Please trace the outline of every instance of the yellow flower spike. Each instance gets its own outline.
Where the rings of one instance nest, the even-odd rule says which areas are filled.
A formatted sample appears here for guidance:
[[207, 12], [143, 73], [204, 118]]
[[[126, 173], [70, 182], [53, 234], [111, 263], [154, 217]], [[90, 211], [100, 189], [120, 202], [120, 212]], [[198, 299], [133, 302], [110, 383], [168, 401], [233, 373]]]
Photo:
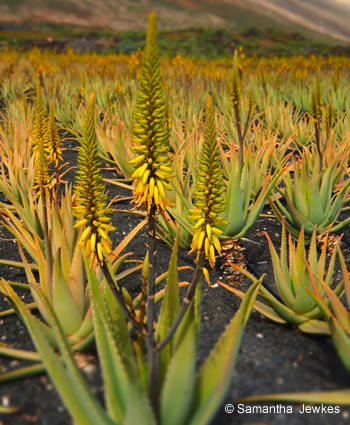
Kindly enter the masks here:
[[225, 219], [218, 216], [224, 209], [224, 198], [223, 173], [221, 165], [220, 154], [216, 138], [215, 121], [214, 111], [212, 101], [209, 96], [206, 104], [205, 117], [205, 123], [204, 140], [200, 154], [198, 169], [198, 176], [196, 184], [196, 190], [194, 194], [194, 202], [195, 208], [189, 210], [190, 215], [189, 218], [193, 220], [197, 220], [192, 229], [194, 233], [191, 246], [192, 252], [197, 249], [197, 258], [203, 249], [203, 239], [204, 241], [204, 253], [212, 268], [215, 264], [215, 248], [220, 256], [221, 250], [220, 242], [217, 235], [223, 233], [217, 226], [225, 223]]
[[[81, 144], [78, 156], [78, 169], [75, 188], [75, 201], [76, 205], [73, 209], [73, 215], [79, 219], [75, 225], [75, 228], [80, 228], [87, 225], [80, 237], [79, 247], [85, 246], [85, 257], [90, 257], [90, 268], [94, 267], [95, 259], [98, 263], [103, 264], [104, 246], [110, 246], [110, 240], [106, 232], [115, 230], [114, 226], [109, 225], [111, 211], [107, 206], [107, 197], [105, 190], [103, 179], [99, 166], [98, 159], [98, 152], [95, 132], [94, 99], [94, 95], [92, 95], [88, 102], [85, 122]], [[105, 251], [110, 254], [110, 249], [106, 248]], [[102, 245], [102, 240], [107, 243]], [[97, 257], [95, 251], [98, 250]]]
[[47, 137], [48, 131], [46, 114], [44, 108], [41, 90], [40, 81], [38, 80], [37, 84], [32, 125], [32, 133], [31, 131], [33, 149], [35, 153], [35, 164], [34, 171], [36, 187], [38, 187], [42, 190], [50, 185], [49, 164], [49, 159], [46, 151], [47, 145]]
[[[150, 16], [144, 53], [134, 115], [134, 132], [132, 140], [133, 144], [132, 151], [140, 155], [129, 163], [136, 169], [131, 176], [134, 181], [134, 191], [135, 205], [146, 209], [150, 211], [152, 205], [156, 205], [158, 211], [162, 212], [169, 203], [166, 197], [164, 188], [170, 189], [169, 180], [174, 175], [171, 166], [171, 160], [168, 154], [170, 150], [168, 120], [168, 114], [162, 80], [161, 79], [157, 41], [156, 16], [151, 12]], [[145, 196], [146, 185], [149, 181], [149, 193]], [[144, 186], [139, 185], [141, 180]]]
[[61, 138], [58, 131], [55, 120], [53, 105], [52, 99], [49, 104], [49, 115], [47, 129], [46, 141], [47, 149], [49, 153], [49, 158], [50, 162], [54, 163], [57, 168], [59, 160], [62, 160], [62, 151], [61, 147], [62, 143]]

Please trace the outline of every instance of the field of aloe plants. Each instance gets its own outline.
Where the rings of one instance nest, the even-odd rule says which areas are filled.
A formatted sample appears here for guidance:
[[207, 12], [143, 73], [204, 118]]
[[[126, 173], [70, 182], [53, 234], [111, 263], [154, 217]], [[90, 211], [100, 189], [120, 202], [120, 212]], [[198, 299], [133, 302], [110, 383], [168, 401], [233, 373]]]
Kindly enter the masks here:
[[349, 79], [350, 59], [338, 57], [253, 58], [238, 49], [233, 59], [197, 60], [179, 56], [159, 59], [155, 15], [150, 14], [145, 51], [130, 55], [57, 53], [35, 49], [20, 54], [12, 50], [0, 52], [1, 81], [0, 160], [0, 356], [0, 424], [150, 425], [309, 424], [347, 424], [350, 417], [350, 279], [348, 270], [350, 259], [349, 207], [350, 95]]

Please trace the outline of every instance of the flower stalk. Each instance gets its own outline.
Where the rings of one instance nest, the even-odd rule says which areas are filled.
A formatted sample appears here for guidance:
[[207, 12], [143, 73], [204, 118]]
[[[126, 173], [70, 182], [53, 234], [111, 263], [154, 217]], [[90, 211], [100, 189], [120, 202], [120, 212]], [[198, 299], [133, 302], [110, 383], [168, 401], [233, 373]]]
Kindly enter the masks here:
[[169, 150], [167, 110], [161, 76], [157, 40], [156, 15], [152, 12], [149, 17], [147, 36], [134, 116], [133, 143], [132, 149], [138, 156], [129, 163], [136, 169], [131, 176], [134, 181], [134, 198], [135, 206], [146, 209], [148, 214], [148, 245], [149, 265], [147, 287], [147, 329], [146, 344], [148, 360], [148, 393], [156, 418], [159, 413], [159, 354], [155, 348], [154, 322], [155, 316], [154, 305], [156, 269], [156, 242], [155, 237], [157, 212], [164, 213], [166, 207], [171, 205], [167, 198], [165, 191], [171, 188], [169, 182], [173, 175]]
[[61, 147], [62, 143], [56, 124], [55, 120], [53, 104], [52, 99], [49, 104], [49, 114], [47, 128], [47, 139], [46, 143], [47, 147], [49, 161], [54, 164], [55, 170], [55, 179], [56, 181], [55, 200], [57, 206], [59, 201], [60, 195], [60, 182], [59, 167], [58, 165], [60, 160], [62, 160], [62, 151]]
[[197, 251], [197, 256], [196, 261], [198, 261], [203, 249], [212, 269], [215, 265], [215, 251], [221, 256], [221, 245], [218, 237], [224, 232], [219, 228], [226, 223], [226, 219], [219, 215], [225, 210], [224, 199], [223, 171], [222, 169], [218, 145], [216, 139], [215, 118], [212, 100], [209, 96], [206, 103], [204, 142], [200, 154], [196, 185], [196, 190], [194, 196], [194, 204], [196, 208], [190, 210], [191, 215], [188, 217], [195, 222], [192, 229], [194, 234], [190, 254]]
[[43, 216], [43, 229], [45, 249], [45, 259], [48, 283], [48, 287], [51, 287], [52, 273], [52, 263], [48, 225], [48, 216], [47, 212], [48, 196], [48, 191], [47, 189], [50, 183], [49, 169], [48, 168], [49, 163], [46, 149], [47, 127], [47, 121], [44, 109], [41, 88], [39, 80], [38, 79], [36, 87], [36, 96], [33, 115], [32, 136], [32, 144], [35, 154], [35, 178], [36, 188], [39, 188], [40, 194], [42, 200]]
[[193, 228], [194, 234], [190, 254], [197, 251], [196, 262], [196, 266], [193, 277], [179, 311], [174, 321], [167, 334], [157, 347], [158, 351], [162, 350], [171, 339], [182, 320], [193, 298], [200, 278], [203, 270], [205, 270], [206, 279], [209, 280], [207, 271], [203, 266], [205, 257], [213, 269], [216, 261], [215, 256], [215, 251], [221, 256], [221, 244], [218, 236], [223, 233], [219, 226], [225, 225], [225, 219], [219, 215], [224, 209], [224, 205], [223, 194], [224, 190], [223, 183], [223, 174], [216, 137], [214, 109], [211, 97], [208, 97], [206, 103], [204, 141], [200, 154], [195, 196], [195, 209], [190, 210], [191, 215], [190, 218], [195, 221]]
[[84, 229], [80, 236], [79, 246], [84, 248], [86, 258], [89, 258], [91, 271], [95, 263], [103, 265], [105, 256], [111, 254], [111, 242], [107, 232], [116, 230], [110, 223], [111, 209], [107, 207], [107, 195], [104, 188], [103, 179], [99, 166], [98, 159], [94, 119], [94, 94], [92, 94], [88, 102], [84, 130], [78, 157], [78, 167], [75, 190], [76, 199], [75, 200], [76, 204], [73, 209], [73, 215], [79, 219], [74, 226], [77, 229]]

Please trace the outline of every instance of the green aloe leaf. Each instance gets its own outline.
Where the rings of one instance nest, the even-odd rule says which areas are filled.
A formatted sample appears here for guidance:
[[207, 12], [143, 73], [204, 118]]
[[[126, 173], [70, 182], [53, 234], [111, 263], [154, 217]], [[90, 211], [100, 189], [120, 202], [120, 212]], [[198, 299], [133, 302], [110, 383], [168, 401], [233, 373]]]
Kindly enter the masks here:
[[82, 318], [85, 313], [85, 288], [87, 279], [83, 260], [81, 250], [77, 244], [76, 244], [73, 255], [73, 257], [70, 263], [70, 270], [69, 277], [67, 281], [70, 294], [75, 305], [78, 310]]
[[89, 285], [91, 293], [91, 300], [93, 313], [95, 336], [103, 373], [105, 390], [105, 396], [108, 413], [114, 419], [120, 422], [124, 421], [126, 410], [126, 399], [128, 384], [126, 370], [115, 343], [111, 323], [106, 309], [95, 273], [92, 270], [89, 274]]
[[345, 332], [346, 331], [342, 328], [337, 320], [332, 317], [330, 321], [330, 325], [332, 340], [339, 356], [347, 370], [350, 371], [350, 334]]
[[230, 384], [244, 326], [249, 316], [261, 284], [261, 279], [251, 286], [246, 294], [238, 311], [218, 341], [199, 371], [196, 380], [194, 398], [192, 408], [193, 413], [188, 425], [204, 425], [209, 423], [223, 399]]
[[[177, 258], [179, 235], [178, 232], [176, 238], [173, 248], [169, 266], [165, 288], [165, 295], [162, 303], [156, 331], [156, 340], [159, 342], [164, 338], [172, 324], [180, 308], [180, 302], [178, 284]], [[169, 364], [173, 346], [174, 338], [170, 343], [166, 345], [160, 354], [162, 374], [165, 376], [167, 372], [167, 368]]]
[[162, 390], [160, 401], [160, 410], [161, 424], [166, 425], [182, 425], [187, 422], [187, 418], [191, 407], [195, 378], [196, 352], [196, 327], [193, 301], [175, 335], [177, 342], [173, 349]]
[[0, 382], [6, 382], [14, 380], [28, 377], [36, 375], [45, 372], [45, 367], [43, 363], [38, 363], [33, 365], [19, 368], [11, 371], [0, 374]]
[[77, 307], [73, 302], [71, 295], [68, 288], [68, 282], [66, 282], [62, 273], [62, 267], [60, 253], [58, 252], [55, 257], [53, 266], [52, 287], [53, 307], [59, 318], [62, 327], [66, 335], [74, 334], [80, 327], [82, 323], [82, 318]]
[[67, 340], [51, 307], [42, 291], [38, 287], [37, 292], [42, 299], [42, 302], [47, 310], [51, 320], [51, 324], [54, 329], [55, 333], [64, 361], [57, 356], [39, 325], [39, 320], [32, 316], [30, 312], [14, 291], [7, 285], [6, 291], [13, 299], [20, 313], [38, 351], [49, 375], [57, 390], [72, 416], [77, 423], [87, 425], [117, 425], [106, 414], [91, 391], [83, 377], [74, 359]]
[[298, 326], [301, 331], [306, 333], [315, 334], [326, 335], [330, 335], [330, 330], [328, 324], [324, 321], [311, 319], [311, 320], [306, 321]]
[[260, 395], [242, 398], [238, 401], [253, 403], [254, 402], [269, 401], [286, 402], [314, 404], [342, 405], [350, 405], [350, 389], [343, 389], [345, 390], [340, 390], [320, 392], [310, 392], [288, 393]]
[[[257, 311], [266, 317], [278, 323], [284, 324], [286, 323], [272, 308], [261, 302], [257, 300], [255, 300], [253, 307], [253, 309]], [[224, 288], [238, 296], [239, 298], [243, 299], [245, 295], [245, 293], [235, 288], [225, 284], [222, 282], [218, 281], [217, 283], [221, 286], [225, 287]]]

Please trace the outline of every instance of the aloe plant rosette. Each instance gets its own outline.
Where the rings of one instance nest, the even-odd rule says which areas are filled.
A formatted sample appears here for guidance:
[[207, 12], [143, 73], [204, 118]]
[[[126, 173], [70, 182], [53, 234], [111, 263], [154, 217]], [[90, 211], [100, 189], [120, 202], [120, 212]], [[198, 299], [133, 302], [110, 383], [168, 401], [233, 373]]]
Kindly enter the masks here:
[[[278, 296], [275, 295], [262, 284], [259, 295], [265, 300], [267, 304], [257, 301], [254, 308], [270, 319], [279, 323], [288, 323], [299, 327], [303, 332], [329, 334], [329, 329], [323, 318], [322, 310], [310, 294], [310, 290], [316, 285], [320, 295], [328, 305], [325, 287], [330, 288], [333, 283], [333, 277], [338, 249], [335, 248], [327, 264], [327, 241], [324, 241], [319, 258], [317, 250], [316, 232], [315, 228], [311, 238], [308, 254], [306, 249], [303, 230], [301, 230], [296, 244], [289, 233], [288, 246], [285, 229], [283, 225], [280, 256], [279, 257], [268, 235], [266, 233], [271, 256]], [[344, 289], [344, 282], [340, 281], [333, 289], [336, 295], [340, 297]], [[233, 264], [231, 265], [250, 279], [255, 282], [255, 277], [245, 270]], [[242, 298], [243, 293], [234, 288], [227, 288]], [[324, 281], [324, 286], [319, 282]], [[317, 276], [314, 280], [311, 276]]]

